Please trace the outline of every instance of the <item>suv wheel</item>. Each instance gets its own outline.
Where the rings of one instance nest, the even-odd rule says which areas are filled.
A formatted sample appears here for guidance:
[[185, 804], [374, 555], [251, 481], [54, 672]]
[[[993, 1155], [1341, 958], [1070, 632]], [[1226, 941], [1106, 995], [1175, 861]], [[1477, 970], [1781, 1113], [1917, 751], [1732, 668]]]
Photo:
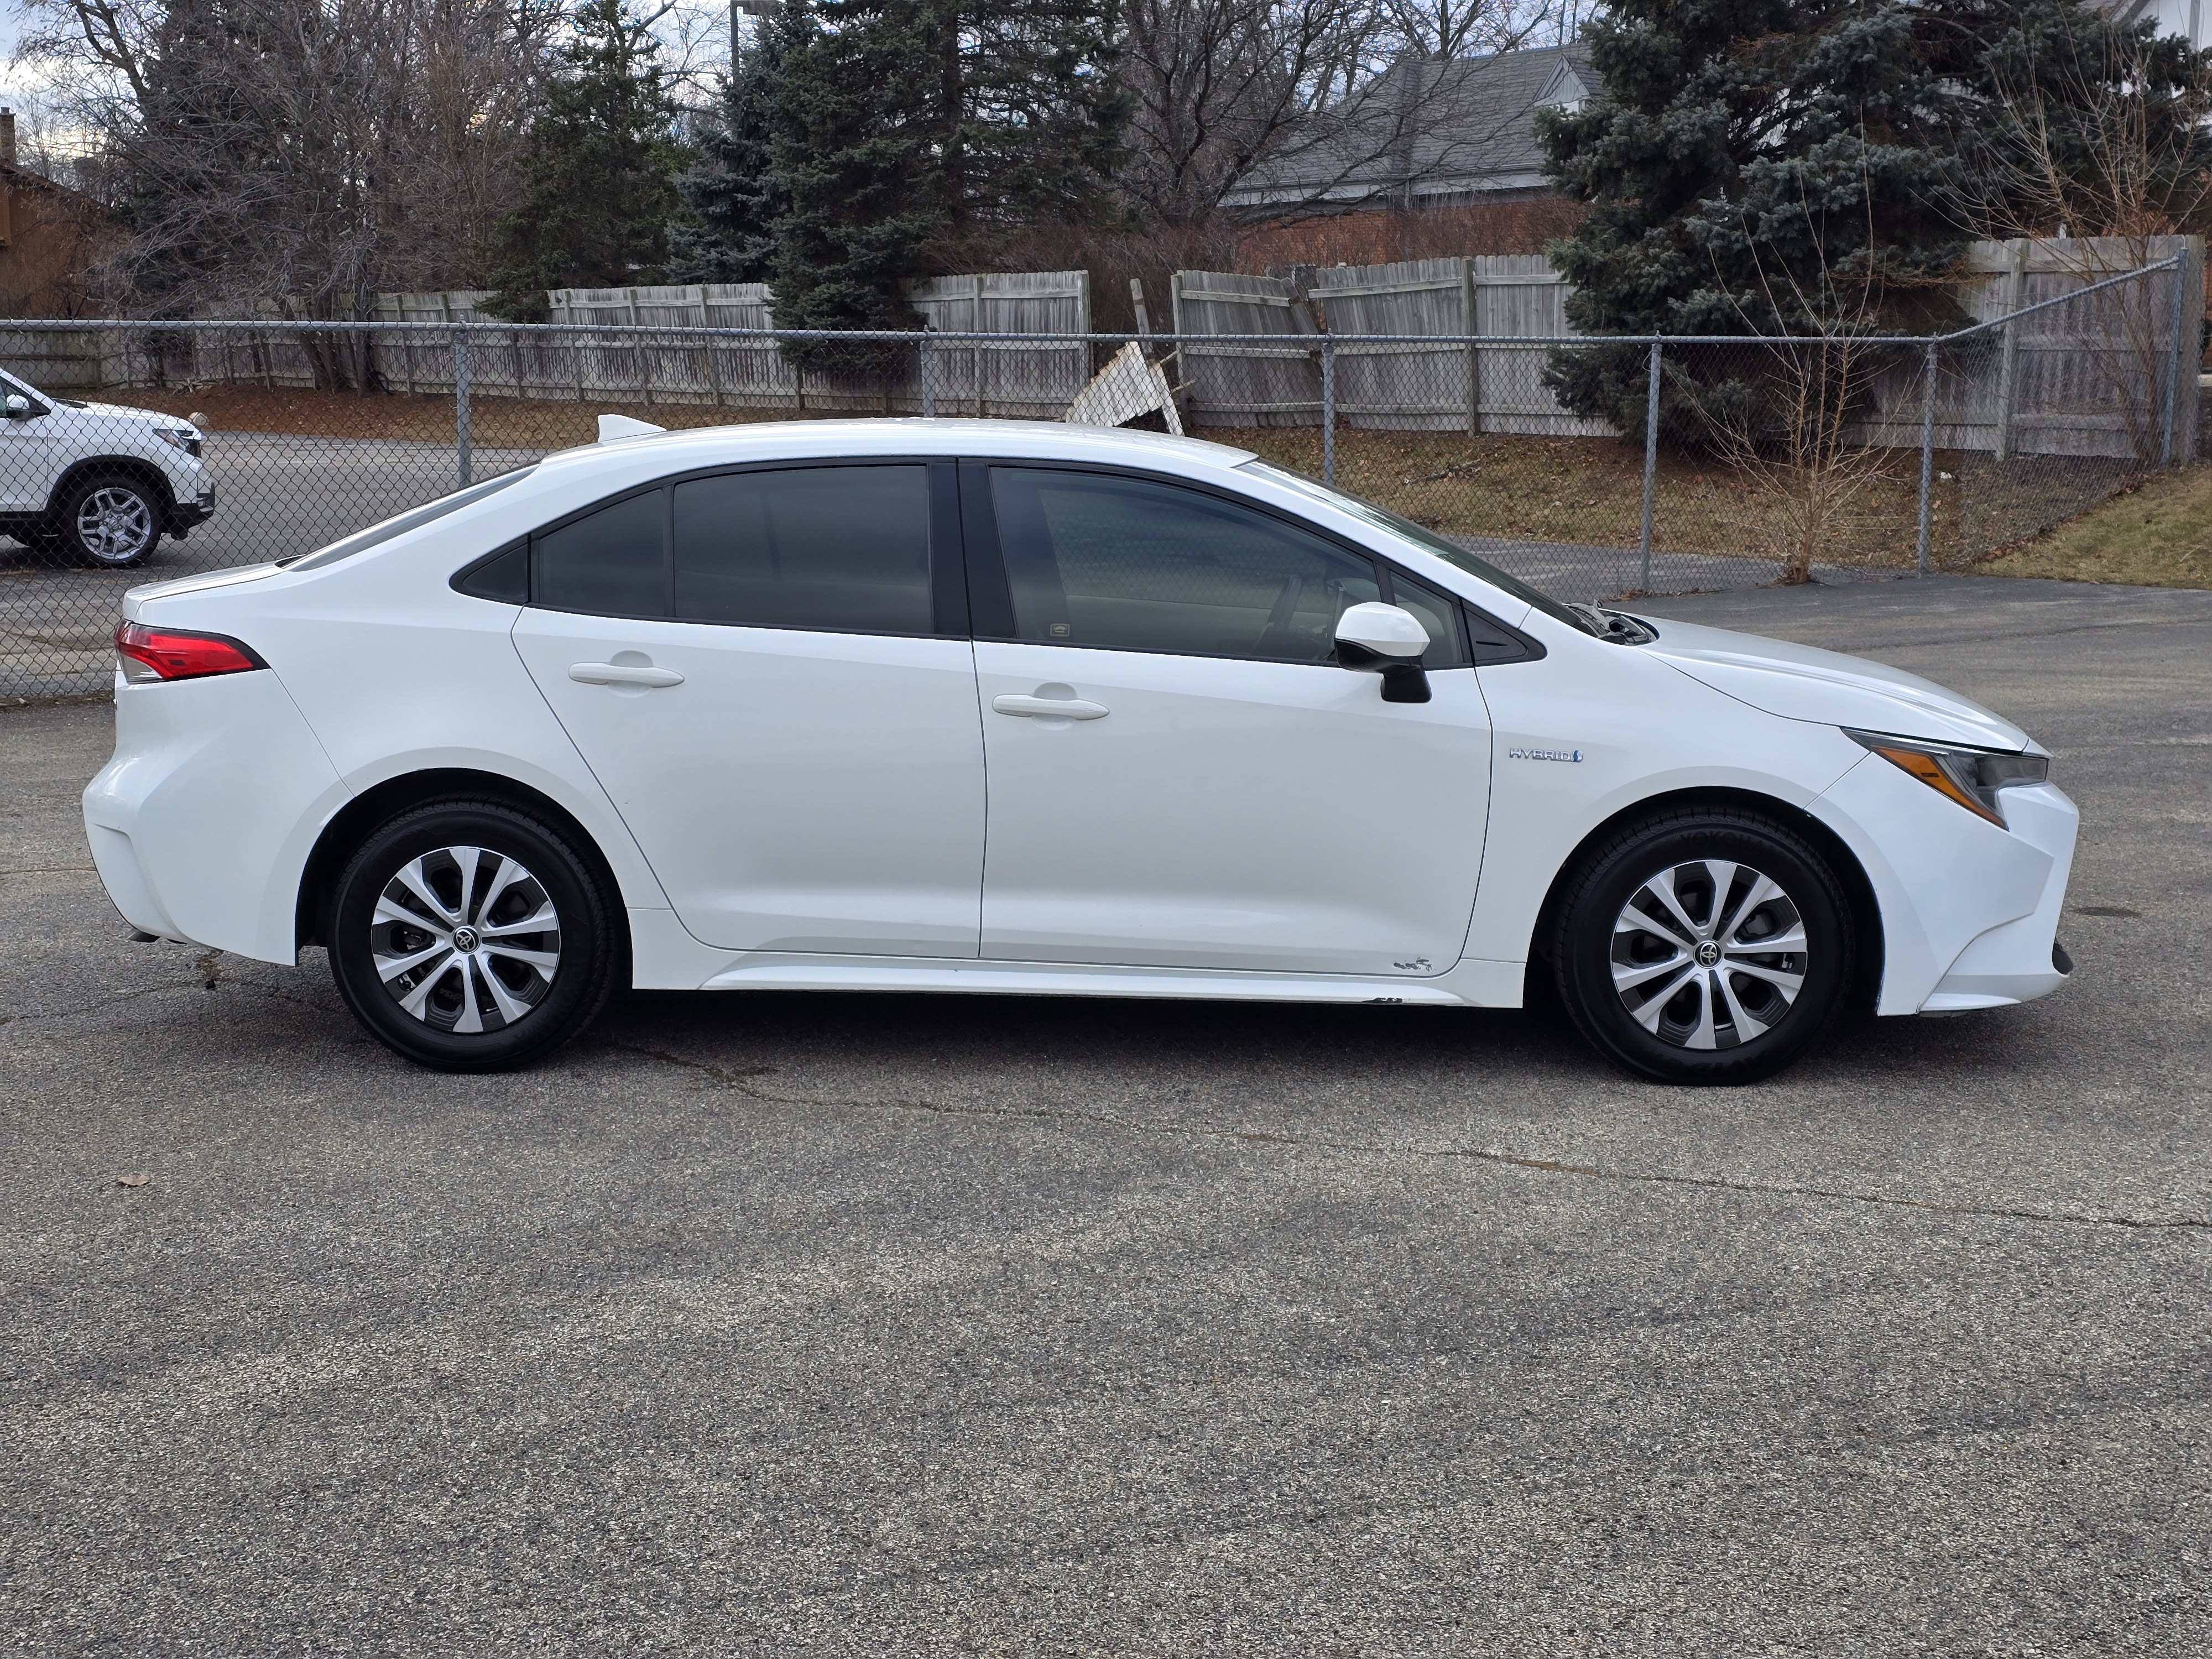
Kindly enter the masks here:
[[1832, 1026], [1852, 980], [1857, 945], [1850, 908], [1835, 875], [1811, 844], [1780, 825], [1748, 813], [1716, 810], [1664, 814], [1624, 830], [1587, 861], [1560, 909], [1552, 955], [1561, 997], [1580, 1031], [1607, 1057], [1651, 1079], [1676, 1083], [1744, 1083], [1771, 1075], [1803, 1055]]
[[586, 860], [562, 834], [524, 812], [495, 802], [453, 801], [413, 809], [387, 822], [368, 837], [337, 878], [324, 932], [337, 986], [352, 1012], [378, 1040], [410, 1060], [447, 1071], [489, 1071], [521, 1065], [578, 1035], [598, 1013], [612, 989], [617, 959], [610, 899]]
[[62, 504], [56, 528], [64, 548], [76, 559], [94, 567], [120, 568], [141, 564], [160, 540], [165, 514], [157, 494], [150, 485], [123, 473], [94, 475], [75, 484]]

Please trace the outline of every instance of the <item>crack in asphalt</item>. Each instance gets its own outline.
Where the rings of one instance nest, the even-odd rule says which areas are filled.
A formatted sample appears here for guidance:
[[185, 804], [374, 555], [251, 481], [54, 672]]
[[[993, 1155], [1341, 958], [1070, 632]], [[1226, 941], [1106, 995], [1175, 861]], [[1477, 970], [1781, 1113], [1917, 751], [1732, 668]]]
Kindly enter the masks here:
[[1279, 1131], [1228, 1128], [1205, 1124], [1146, 1123], [1108, 1114], [1060, 1108], [963, 1107], [914, 1099], [834, 1098], [779, 1094], [746, 1081], [750, 1074], [659, 1049], [600, 1039], [598, 1045], [704, 1074], [733, 1092], [777, 1105], [916, 1112], [968, 1119], [1020, 1118], [1091, 1124], [1145, 1133], [1287, 1146], [1375, 1156], [1460, 1159], [1547, 1174], [1567, 1175], [1623, 1183], [1691, 1187], [1765, 1196], [1804, 1198], [1946, 1214], [2082, 1227], [2106, 1227], [2140, 1231], [2212, 1231], [2212, 1219], [2066, 1213], [2021, 1207], [1964, 1204], [1796, 1184], [1766, 1183], [1662, 1171], [1620, 1170], [1523, 1156], [1488, 1149], [1366, 1143]]
[[[1759, 1196], [1801, 1198], [1934, 1213], [2089, 1228], [2212, 1232], [2212, 1218], [2066, 1213], [2025, 1207], [1958, 1203], [1792, 1183], [1769, 1183], [1668, 1171], [1616, 1170], [1480, 1148], [1373, 1143], [1279, 1131], [1175, 1122], [1148, 1123], [1106, 1113], [1043, 1107], [963, 1107], [913, 1098], [836, 1097], [777, 1093], [748, 1080], [767, 1072], [726, 1067], [662, 1049], [602, 1038], [586, 1038], [586, 1043], [708, 1076], [725, 1089], [772, 1105], [902, 1112], [981, 1120], [1018, 1119], [1087, 1124], [1142, 1133], [1290, 1146], [1370, 1156], [1456, 1159], [1547, 1174], [1571, 1176], [1620, 1183], [1697, 1188]], [[64, 1018], [170, 991], [234, 989], [251, 991], [273, 1000], [319, 1006], [272, 988], [218, 978], [204, 957], [196, 966], [199, 981], [152, 986], [65, 1010], [25, 1015], [0, 1015], [0, 1026]]]

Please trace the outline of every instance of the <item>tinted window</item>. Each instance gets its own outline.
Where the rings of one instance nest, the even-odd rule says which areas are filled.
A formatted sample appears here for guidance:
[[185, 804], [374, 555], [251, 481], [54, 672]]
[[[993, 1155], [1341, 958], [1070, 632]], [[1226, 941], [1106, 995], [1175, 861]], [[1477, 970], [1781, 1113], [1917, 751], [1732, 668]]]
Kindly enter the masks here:
[[666, 615], [665, 492], [658, 489], [618, 501], [534, 538], [535, 579], [532, 590], [537, 605], [554, 609], [624, 617], [658, 617]]
[[826, 630], [926, 634], [932, 632], [927, 471], [917, 465], [791, 469], [732, 474], [685, 482], [676, 486], [674, 514], [675, 616], [686, 620]]
[[1299, 662], [1331, 660], [1336, 619], [1351, 605], [1380, 597], [1372, 565], [1322, 538], [1257, 511], [1194, 490], [1135, 478], [1037, 469], [993, 468], [993, 494], [1012, 596], [1017, 636], [1026, 640], [1188, 654], [1220, 654]]
[[1456, 603], [1439, 592], [1393, 571], [1391, 583], [1393, 602], [1414, 616], [1431, 636], [1431, 645], [1421, 658], [1422, 665], [1431, 669], [1468, 665], [1469, 661], [1462, 640]]
[[1439, 534], [1363, 499], [1323, 485], [1310, 478], [1256, 460], [1243, 464], [1240, 469], [1259, 474], [1380, 527], [1438, 556], [1556, 620], [1586, 634], [1596, 631], [1588, 621], [1545, 593], [1485, 561]]

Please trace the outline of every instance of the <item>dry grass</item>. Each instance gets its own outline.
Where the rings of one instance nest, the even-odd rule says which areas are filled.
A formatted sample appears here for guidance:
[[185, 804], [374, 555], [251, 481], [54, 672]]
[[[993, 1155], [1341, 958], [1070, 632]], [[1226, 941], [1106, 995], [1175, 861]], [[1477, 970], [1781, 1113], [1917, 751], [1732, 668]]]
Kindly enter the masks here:
[[1991, 574], [2212, 589], [2212, 467], [2198, 466], [2153, 473], [2138, 487], [2117, 495], [2045, 534], [2002, 552], [1976, 567]]
[[[1346, 429], [1337, 435], [1337, 480], [1340, 486], [1449, 534], [1519, 538], [1603, 546], [1633, 546], [1640, 535], [1642, 447], [1619, 440]], [[1783, 504], [1748, 477], [1717, 463], [1662, 452], [1656, 488], [1654, 544], [1662, 552], [1768, 556], [1786, 532]], [[1917, 455], [1899, 453], [1838, 523], [1822, 563], [1894, 567], [1912, 562], [1916, 546]], [[1254, 450], [1270, 460], [1313, 475], [1320, 471], [1321, 434], [1316, 428], [1278, 427], [1241, 429], [1204, 428], [1200, 434]], [[1934, 507], [1939, 546], [1946, 519], [1955, 524], [1955, 493], [1940, 489]]]

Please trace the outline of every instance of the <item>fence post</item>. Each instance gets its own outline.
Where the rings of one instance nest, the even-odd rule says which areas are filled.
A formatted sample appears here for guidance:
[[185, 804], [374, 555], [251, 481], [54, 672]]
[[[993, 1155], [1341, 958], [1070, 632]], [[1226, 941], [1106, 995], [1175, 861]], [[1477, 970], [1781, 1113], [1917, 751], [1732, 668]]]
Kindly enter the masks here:
[[2177, 255], [2174, 261], [2175, 272], [2172, 348], [2167, 356], [2167, 381], [2161, 438], [2161, 466], [2170, 467], [2176, 464], [2179, 417], [2182, 379], [2190, 356], [2184, 333], [2187, 312], [2189, 261], [2185, 255]]
[[1322, 483], [1332, 487], [1335, 481], [1335, 423], [1336, 418], [1334, 343], [1333, 336], [1323, 334], [1320, 341], [1321, 362], [1322, 435]]
[[1662, 343], [1655, 337], [1649, 348], [1644, 464], [1639, 540], [1639, 575], [1636, 590], [1641, 594], [1650, 591], [1652, 549], [1656, 496], [1656, 442], [1662, 369]]
[[453, 332], [454, 374], [456, 405], [456, 437], [459, 487], [465, 488], [472, 483], [471, 424], [467, 324], [457, 325]]
[[2013, 404], [2017, 378], [2018, 325], [2014, 316], [2025, 305], [2025, 284], [2029, 242], [2027, 238], [2014, 238], [2010, 244], [2010, 262], [2002, 302], [2007, 319], [2002, 327], [1996, 413], [1996, 460], [2003, 461], [2012, 459]]
[[1917, 548], [1917, 571], [1919, 575], [1929, 574], [1932, 462], [1939, 343], [1931, 338], [1927, 343], [1924, 358], [1925, 381], [1918, 495]]
[[924, 418], [933, 418], [936, 414], [934, 386], [933, 378], [933, 355], [929, 331], [925, 330], [918, 338], [919, 369], [921, 393], [921, 413]]

